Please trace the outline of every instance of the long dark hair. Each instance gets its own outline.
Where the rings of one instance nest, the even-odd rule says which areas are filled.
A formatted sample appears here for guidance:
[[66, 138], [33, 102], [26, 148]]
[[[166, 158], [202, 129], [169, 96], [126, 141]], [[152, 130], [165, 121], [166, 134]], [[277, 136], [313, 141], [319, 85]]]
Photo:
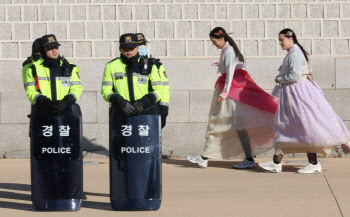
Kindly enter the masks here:
[[309, 62], [309, 58], [308, 57], [309, 53], [304, 50], [304, 49], [299, 43], [297, 39], [296, 35], [293, 30], [292, 30], [288, 28], [282, 30], [278, 33], [281, 34], [282, 34], [287, 38], [291, 38], [292, 36], [294, 44], [297, 44], [299, 46], [303, 53], [307, 61], [308, 62]]
[[226, 32], [224, 28], [220, 27], [216, 27], [210, 32], [209, 36], [218, 39], [224, 37], [225, 42], [229, 42], [229, 43], [233, 48], [235, 52], [236, 55], [241, 62], [244, 62], [244, 58], [235, 42], [234, 41]]

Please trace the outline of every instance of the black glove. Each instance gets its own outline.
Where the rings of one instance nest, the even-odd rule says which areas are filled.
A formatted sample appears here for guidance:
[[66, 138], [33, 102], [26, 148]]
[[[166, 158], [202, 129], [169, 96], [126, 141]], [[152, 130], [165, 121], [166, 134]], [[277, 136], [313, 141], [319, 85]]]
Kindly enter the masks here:
[[168, 115], [168, 111], [169, 107], [167, 106], [160, 105], [159, 108], [160, 108], [161, 120], [161, 128], [165, 128], [164, 127], [166, 124], [166, 119]]
[[65, 109], [75, 103], [76, 100], [75, 99], [73, 95], [69, 94], [67, 95], [61, 100], [55, 101], [57, 102], [52, 103], [52, 107], [53, 113], [60, 112], [64, 111]]
[[36, 39], [33, 43], [32, 48], [32, 56], [34, 60], [35, 61], [39, 60], [41, 57], [41, 51], [42, 47], [40, 46], [40, 42], [41, 38]]
[[41, 106], [50, 106], [51, 102], [49, 98], [43, 95], [41, 95], [37, 97], [36, 101], [36, 105]]
[[154, 104], [156, 100], [156, 97], [152, 94], [148, 94], [144, 96], [140, 99], [134, 102], [133, 105], [135, 107], [137, 114], [143, 113], [142, 112], [143, 110], [150, 106]]
[[130, 102], [126, 100], [121, 96], [118, 94], [115, 94], [111, 95], [109, 100], [112, 104], [116, 105], [118, 110], [121, 111], [124, 115], [129, 116], [136, 115], [136, 111], [134, 107]]

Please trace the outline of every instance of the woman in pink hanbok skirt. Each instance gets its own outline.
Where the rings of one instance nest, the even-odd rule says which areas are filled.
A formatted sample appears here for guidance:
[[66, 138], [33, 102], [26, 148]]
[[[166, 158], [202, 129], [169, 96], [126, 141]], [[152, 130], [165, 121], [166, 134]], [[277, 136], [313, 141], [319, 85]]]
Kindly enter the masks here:
[[284, 29], [279, 34], [279, 39], [282, 49], [288, 51], [286, 56], [280, 69], [280, 73], [275, 80], [278, 85], [274, 92], [278, 93], [279, 97], [278, 109], [275, 115], [274, 126], [275, 138], [274, 136], [275, 149], [275, 153], [273, 161], [258, 164], [260, 167], [273, 172], [282, 172], [281, 162], [283, 154], [294, 153], [307, 153], [309, 163], [305, 168], [298, 170], [298, 173], [315, 173], [322, 172], [322, 168], [320, 164], [317, 160], [317, 153], [329, 154], [333, 146], [341, 145], [345, 153], [349, 152], [350, 136], [349, 132], [345, 125], [326, 100], [323, 92], [313, 79], [309, 69], [309, 59], [307, 54], [303, 48], [298, 42], [295, 33], [290, 29]]
[[186, 157], [190, 162], [195, 163], [202, 167], [207, 167], [208, 163], [208, 158], [217, 159], [230, 159], [245, 156], [243, 161], [233, 166], [235, 169], [244, 169], [255, 168], [255, 163], [253, 156], [263, 153], [273, 148], [273, 120], [277, 107], [277, 99], [261, 89], [244, 69], [244, 58], [232, 38], [228, 35], [224, 29], [220, 27], [215, 27], [209, 35], [212, 42], [217, 48], [221, 50], [220, 60], [218, 66], [218, 74], [221, 74], [216, 83], [209, 115], [209, 119], [206, 136], [206, 142], [203, 154], [194, 156], [190, 155]]

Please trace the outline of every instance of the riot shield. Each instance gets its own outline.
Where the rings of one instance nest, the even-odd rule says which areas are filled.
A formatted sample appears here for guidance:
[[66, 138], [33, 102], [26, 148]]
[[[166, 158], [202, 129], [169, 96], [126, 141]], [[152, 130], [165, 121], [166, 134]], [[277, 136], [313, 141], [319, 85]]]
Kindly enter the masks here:
[[32, 202], [35, 210], [42, 211], [73, 211], [81, 209], [83, 185], [82, 139], [82, 118], [79, 105], [74, 104], [59, 115], [52, 115], [41, 111], [38, 107], [32, 106], [31, 120], [31, 146], [30, 150], [31, 154], [31, 180]]
[[113, 210], [158, 210], [161, 204], [162, 192], [161, 161], [161, 140], [160, 119], [159, 115], [150, 114], [128, 117], [118, 114], [113, 105], [110, 111], [110, 199]]

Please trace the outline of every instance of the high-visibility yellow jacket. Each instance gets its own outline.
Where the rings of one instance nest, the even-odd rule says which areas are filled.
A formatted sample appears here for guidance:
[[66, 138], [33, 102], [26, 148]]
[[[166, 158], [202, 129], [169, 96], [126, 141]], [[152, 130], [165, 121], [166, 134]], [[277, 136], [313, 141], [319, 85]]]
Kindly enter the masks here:
[[163, 89], [163, 93], [160, 100], [160, 105], [167, 106], [169, 106], [170, 96], [170, 87], [168, 79], [163, 65], [159, 60], [155, 60], [155, 65], [157, 66], [159, 73], [160, 76], [162, 81]]
[[[128, 74], [126, 69], [126, 65], [120, 58], [116, 58], [118, 59], [113, 60], [107, 64], [104, 71], [102, 84], [101, 93], [104, 99], [108, 102], [110, 102], [110, 96], [113, 94], [118, 94], [128, 101], [132, 102], [137, 100], [150, 93], [155, 95], [157, 101], [159, 101], [161, 97], [163, 92], [163, 88], [162, 81], [158, 73], [158, 68], [154, 65], [151, 71], [148, 75], [141, 74], [141, 69], [137, 71], [133, 72], [129, 74], [130, 79], [128, 79]], [[132, 82], [132, 87], [130, 88], [129, 86]], [[140, 59], [137, 60], [140, 61]]]
[[[50, 72], [50, 68], [45, 67], [43, 64], [43, 59], [39, 59], [38, 61], [26, 64], [23, 68], [22, 73], [23, 80], [24, 84], [24, 88], [26, 92], [28, 98], [31, 102], [32, 105], [34, 105], [38, 96], [43, 95], [47, 97], [52, 100], [54, 99], [58, 100], [62, 100], [66, 95], [70, 94], [74, 96], [77, 102], [79, 99], [83, 89], [79, 75], [80, 71], [77, 65], [69, 64], [69, 73], [67, 74], [63, 73], [55, 76], [51, 76]], [[56, 86], [55, 90], [52, 90], [53, 78], [55, 81]], [[61, 67], [63, 63], [61, 59]], [[37, 83], [35, 78], [35, 77], [37, 77]], [[40, 89], [36, 88], [39, 86]]]

